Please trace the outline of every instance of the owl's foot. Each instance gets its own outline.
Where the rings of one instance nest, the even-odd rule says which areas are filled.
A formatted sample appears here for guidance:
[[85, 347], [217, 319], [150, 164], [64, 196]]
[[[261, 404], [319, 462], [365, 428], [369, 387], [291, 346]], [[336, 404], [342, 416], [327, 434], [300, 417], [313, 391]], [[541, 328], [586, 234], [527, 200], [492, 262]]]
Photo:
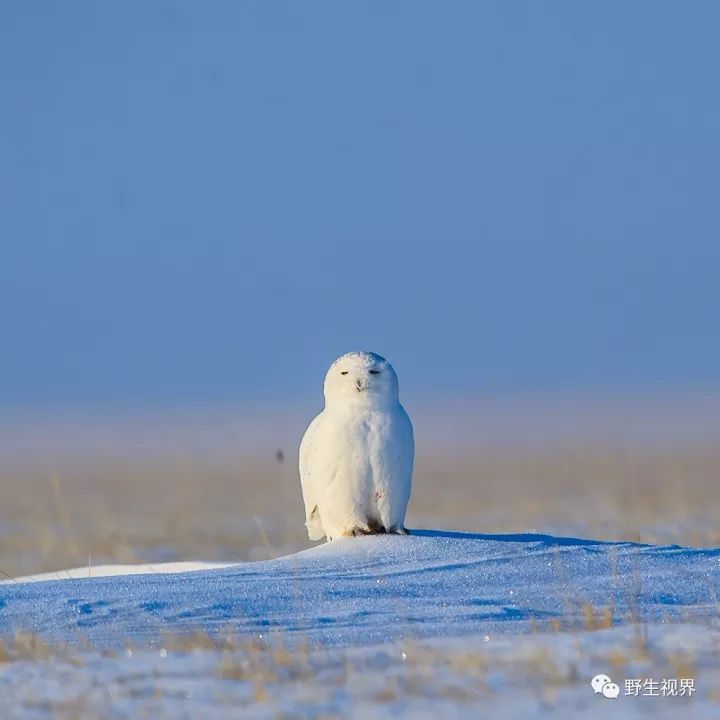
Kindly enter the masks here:
[[386, 528], [376, 521], [370, 520], [366, 526], [357, 526], [343, 533], [346, 536], [358, 537], [358, 536], [382, 534], [386, 534], [387, 532]]

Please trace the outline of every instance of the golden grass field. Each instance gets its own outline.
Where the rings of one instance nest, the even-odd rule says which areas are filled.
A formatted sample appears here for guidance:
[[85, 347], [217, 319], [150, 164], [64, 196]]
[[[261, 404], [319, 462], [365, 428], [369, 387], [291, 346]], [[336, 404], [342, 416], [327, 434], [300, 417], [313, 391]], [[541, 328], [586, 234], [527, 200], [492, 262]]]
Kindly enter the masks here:
[[[10, 470], [0, 468], [0, 571], [11, 576], [93, 564], [193, 560], [256, 560], [282, 555], [308, 546], [294, 448], [286, 449], [282, 463], [273, 450], [241, 450], [213, 455], [209, 453], [144, 453], [142, 457], [96, 457], [89, 447], [87, 457], [77, 454], [71, 459], [45, 458], [40, 452], [24, 465], [16, 461]], [[720, 544], [720, 505], [717, 501], [720, 473], [720, 448], [711, 442], [643, 443], [608, 441], [599, 436], [523, 447], [522, 443], [455, 450], [418, 445], [414, 485], [407, 526], [499, 533], [534, 531], [601, 539], [628, 539], [651, 543], [675, 543], [696, 546]]]

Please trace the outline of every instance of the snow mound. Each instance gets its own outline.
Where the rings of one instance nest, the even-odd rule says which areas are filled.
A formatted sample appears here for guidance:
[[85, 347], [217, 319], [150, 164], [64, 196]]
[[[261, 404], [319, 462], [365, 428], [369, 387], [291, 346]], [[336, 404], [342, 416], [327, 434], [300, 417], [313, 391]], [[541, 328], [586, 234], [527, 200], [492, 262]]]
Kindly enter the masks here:
[[559, 621], [566, 627], [586, 623], [588, 610], [606, 608], [616, 625], [628, 621], [664, 622], [675, 619], [700, 621], [716, 615], [720, 575], [720, 550], [605, 542], [536, 534], [486, 535], [417, 530], [409, 536], [383, 536], [343, 539], [275, 560], [169, 574], [131, 574], [47, 582], [12, 583], [0, 586], [0, 633], [35, 632], [52, 641], [87, 641], [98, 647], [148, 642], [170, 634], [233, 632], [242, 635], [281, 631], [287, 642], [298, 641], [316, 646], [335, 647], [431, 637], [453, 637], [523, 632]]

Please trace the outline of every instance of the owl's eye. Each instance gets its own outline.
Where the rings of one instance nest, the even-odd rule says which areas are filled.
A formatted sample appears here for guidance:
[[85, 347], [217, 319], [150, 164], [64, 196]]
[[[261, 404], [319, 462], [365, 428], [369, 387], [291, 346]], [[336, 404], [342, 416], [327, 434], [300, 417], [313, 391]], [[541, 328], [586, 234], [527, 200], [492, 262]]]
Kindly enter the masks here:
[[348, 373], [348, 371], [341, 371], [341, 375], [347, 375]]
[[379, 374], [381, 372], [378, 370], [369, 370], [369, 373], [375, 375]]

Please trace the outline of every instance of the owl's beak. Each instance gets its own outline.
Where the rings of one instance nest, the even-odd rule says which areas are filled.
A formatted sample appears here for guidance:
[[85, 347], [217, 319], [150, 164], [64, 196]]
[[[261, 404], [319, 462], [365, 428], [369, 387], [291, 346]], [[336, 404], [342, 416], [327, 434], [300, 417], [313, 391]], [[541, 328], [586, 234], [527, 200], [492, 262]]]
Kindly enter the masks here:
[[358, 392], [361, 392], [367, 388], [367, 381], [361, 378], [357, 378], [359, 379], [356, 379], [356, 388]]

